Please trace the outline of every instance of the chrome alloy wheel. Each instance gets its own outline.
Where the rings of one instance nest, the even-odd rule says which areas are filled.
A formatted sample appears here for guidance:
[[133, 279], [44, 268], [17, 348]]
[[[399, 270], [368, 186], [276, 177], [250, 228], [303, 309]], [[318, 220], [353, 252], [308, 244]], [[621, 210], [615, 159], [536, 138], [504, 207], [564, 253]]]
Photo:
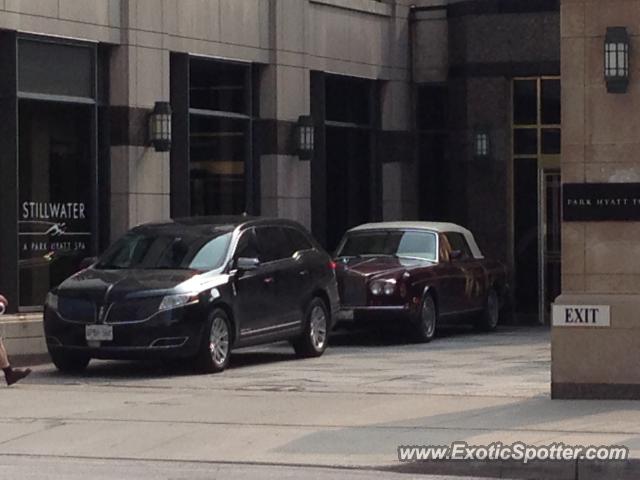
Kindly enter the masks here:
[[426, 296], [422, 303], [421, 312], [421, 319], [422, 325], [424, 332], [425, 337], [430, 339], [434, 336], [436, 327], [436, 309], [435, 304], [431, 296]]
[[324, 348], [327, 336], [327, 317], [324, 309], [319, 305], [315, 305], [311, 312], [310, 325], [310, 330], [309, 335], [314, 348], [318, 351], [320, 351]]
[[229, 352], [229, 338], [230, 338], [228, 325], [225, 319], [217, 315], [213, 320], [210, 332], [209, 343], [209, 349], [213, 362], [217, 365], [223, 365], [227, 359]]
[[489, 328], [494, 329], [496, 328], [499, 320], [499, 311], [500, 309], [498, 296], [495, 290], [491, 290], [487, 298], [487, 303], [486, 312], [488, 324]]

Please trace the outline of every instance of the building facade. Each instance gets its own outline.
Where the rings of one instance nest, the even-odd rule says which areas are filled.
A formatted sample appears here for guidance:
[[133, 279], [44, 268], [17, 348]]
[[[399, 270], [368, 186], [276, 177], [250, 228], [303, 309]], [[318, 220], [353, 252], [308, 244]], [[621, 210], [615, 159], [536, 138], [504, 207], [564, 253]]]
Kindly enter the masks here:
[[[94, 255], [134, 224], [185, 216], [247, 213], [295, 218], [307, 226], [331, 250], [347, 228], [366, 221], [388, 219], [448, 220], [464, 224], [475, 232], [483, 250], [513, 266], [514, 310], [524, 318], [543, 318], [551, 299], [559, 292], [560, 225], [558, 191], [560, 180], [560, 18], [558, 0], [413, 0], [0, 0], [0, 290], [8, 295], [14, 312], [39, 308], [49, 287], [75, 270], [83, 257]], [[156, 102], [170, 102], [172, 113], [172, 140], [169, 152], [158, 152], [149, 143], [149, 119]], [[296, 132], [301, 117], [311, 116], [316, 131], [312, 159], [300, 158]]]

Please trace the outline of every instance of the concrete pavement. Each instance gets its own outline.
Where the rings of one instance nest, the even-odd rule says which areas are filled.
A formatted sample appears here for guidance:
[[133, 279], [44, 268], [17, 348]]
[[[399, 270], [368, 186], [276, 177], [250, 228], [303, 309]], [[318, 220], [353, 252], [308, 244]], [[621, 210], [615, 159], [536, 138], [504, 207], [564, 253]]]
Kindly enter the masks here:
[[[588, 445], [617, 444], [629, 446], [633, 457], [640, 458], [640, 406], [637, 402], [549, 400], [549, 338], [545, 329], [506, 328], [493, 335], [479, 335], [461, 331], [449, 331], [429, 345], [406, 344], [402, 337], [384, 334], [342, 335], [335, 338], [333, 347], [321, 359], [295, 360], [288, 345], [280, 345], [235, 353], [230, 370], [219, 376], [199, 376], [180, 368], [169, 371], [156, 364], [94, 362], [84, 376], [63, 376], [47, 364], [36, 368], [32, 377], [18, 387], [0, 390], [0, 453], [19, 457], [121, 459], [148, 461], [260, 463], [287, 466], [403, 469], [397, 460], [397, 445], [442, 445], [461, 440], [473, 444], [522, 442], [534, 444], [563, 443]], [[490, 471], [469, 465], [456, 473], [507, 476], [512, 470], [497, 467]], [[572, 464], [563, 475], [549, 478], [575, 478]]]

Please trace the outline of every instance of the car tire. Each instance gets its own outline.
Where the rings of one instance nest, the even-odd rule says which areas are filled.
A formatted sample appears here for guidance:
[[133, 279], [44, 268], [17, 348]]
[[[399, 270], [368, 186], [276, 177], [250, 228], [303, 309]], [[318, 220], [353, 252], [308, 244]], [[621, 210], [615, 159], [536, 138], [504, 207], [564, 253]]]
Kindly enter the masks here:
[[55, 366], [60, 372], [74, 374], [82, 373], [87, 367], [91, 359], [89, 356], [75, 353], [66, 353], [61, 352], [51, 351], [49, 353], [52, 361]]
[[230, 362], [232, 341], [231, 343], [232, 335], [231, 323], [228, 316], [224, 310], [216, 308], [210, 314], [204, 331], [200, 349], [196, 358], [196, 367], [198, 371], [208, 374], [215, 373], [219, 373], [225, 370]]
[[438, 320], [438, 313], [437, 306], [433, 297], [430, 293], [426, 293], [423, 298], [420, 306], [420, 310], [418, 313], [413, 326], [414, 333], [413, 338], [419, 343], [428, 343], [432, 341], [435, 336]]
[[292, 341], [292, 345], [297, 355], [302, 358], [311, 358], [321, 356], [327, 348], [329, 336], [330, 316], [325, 302], [321, 299], [317, 297], [312, 300], [307, 308], [305, 316], [305, 323], [303, 333], [298, 337]]
[[489, 291], [485, 300], [485, 305], [483, 310], [475, 325], [477, 330], [484, 332], [491, 332], [496, 330], [499, 321], [500, 313], [500, 300], [497, 292], [493, 287]]

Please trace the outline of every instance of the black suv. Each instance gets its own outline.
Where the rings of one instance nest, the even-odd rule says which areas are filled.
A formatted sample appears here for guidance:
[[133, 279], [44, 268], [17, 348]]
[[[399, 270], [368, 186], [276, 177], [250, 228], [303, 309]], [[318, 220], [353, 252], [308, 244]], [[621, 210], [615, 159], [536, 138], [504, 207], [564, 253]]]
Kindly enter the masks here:
[[306, 357], [320, 356], [326, 348], [334, 314], [339, 307], [334, 262], [301, 225], [293, 221], [244, 217], [210, 217], [178, 220], [168, 223], [143, 225], [130, 230], [89, 267], [72, 276], [48, 294], [45, 306], [44, 325], [48, 349], [54, 364], [62, 371], [77, 372], [85, 369], [91, 358], [108, 359], [179, 358], [191, 359], [199, 370], [209, 373], [220, 372], [228, 366], [231, 349], [289, 339], [297, 354]]

